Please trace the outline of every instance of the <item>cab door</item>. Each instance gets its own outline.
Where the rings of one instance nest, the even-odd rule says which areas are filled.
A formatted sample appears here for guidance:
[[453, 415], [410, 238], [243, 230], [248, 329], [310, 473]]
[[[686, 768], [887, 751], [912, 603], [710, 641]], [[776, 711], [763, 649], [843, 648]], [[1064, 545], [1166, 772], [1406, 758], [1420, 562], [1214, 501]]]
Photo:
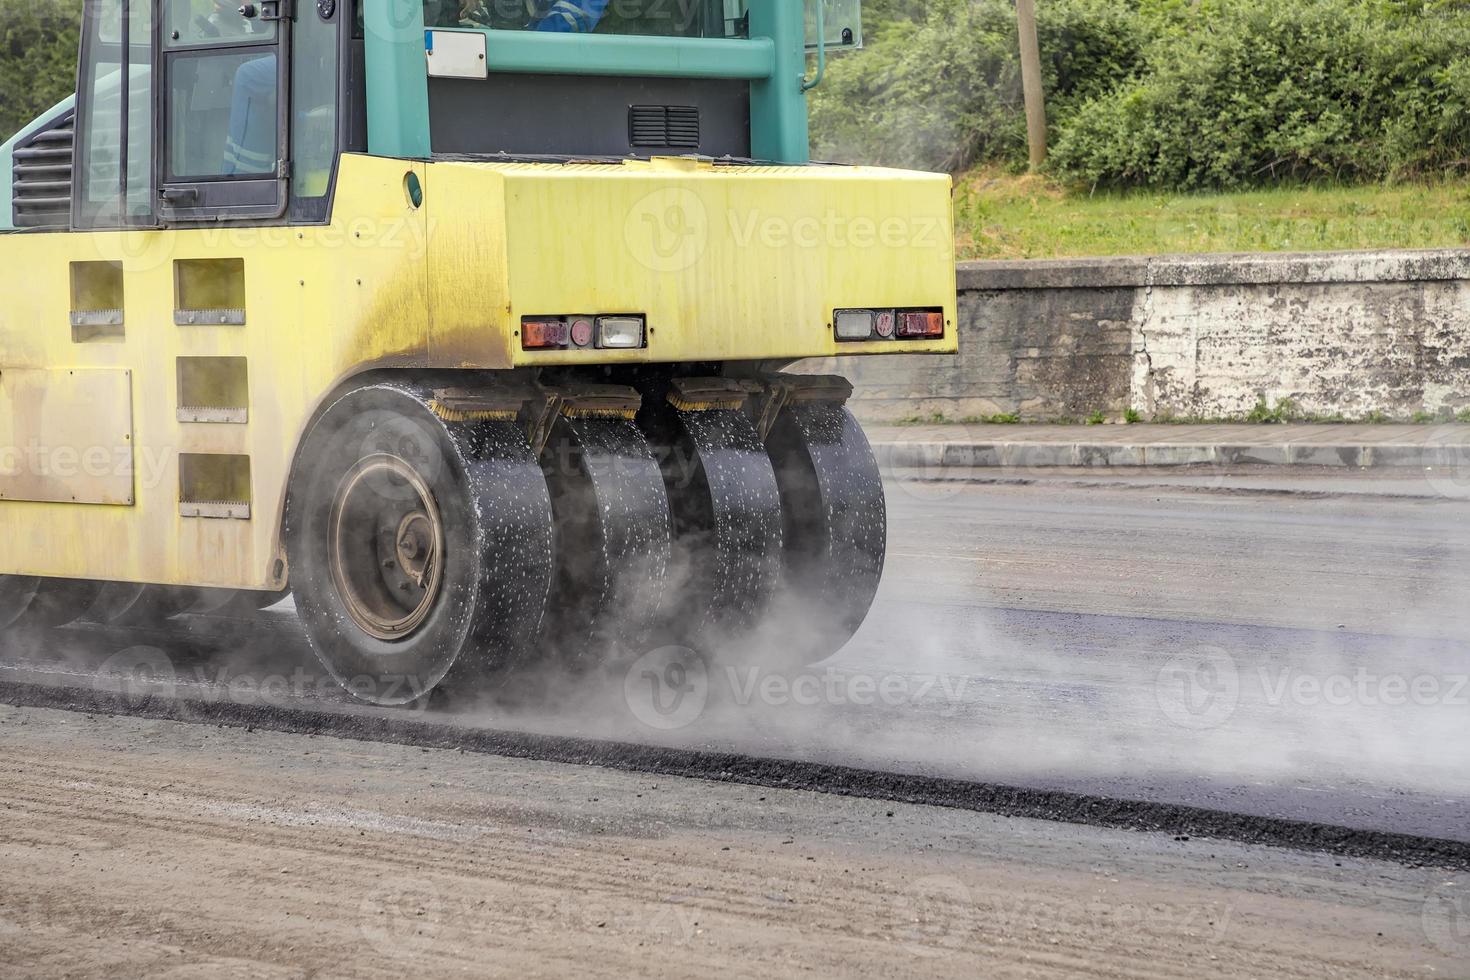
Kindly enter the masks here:
[[290, 0], [241, 4], [236, 0], [163, 0], [160, 28], [160, 216], [167, 224], [238, 219], [271, 220], [284, 216], [288, 203], [288, 147]]

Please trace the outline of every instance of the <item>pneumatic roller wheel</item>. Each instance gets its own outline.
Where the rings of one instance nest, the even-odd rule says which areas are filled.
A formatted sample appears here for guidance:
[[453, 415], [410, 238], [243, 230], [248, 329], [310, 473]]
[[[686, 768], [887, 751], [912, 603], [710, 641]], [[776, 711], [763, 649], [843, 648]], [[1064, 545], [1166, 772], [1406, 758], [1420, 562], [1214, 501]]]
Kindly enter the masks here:
[[887, 532], [885, 497], [875, 456], [855, 417], [837, 402], [794, 403], [781, 413], [765, 440], [780, 488], [784, 521], [786, 574], [783, 597], [793, 605], [783, 619], [784, 642], [802, 664], [816, 663], [841, 649], [862, 625], [877, 592], [885, 561]]
[[222, 614], [247, 618], [254, 616], [279, 604], [290, 596], [290, 588], [277, 591], [233, 590], [233, 599], [221, 609]]
[[185, 612], [193, 601], [194, 590], [182, 587], [159, 585], [140, 585], [114, 582], [104, 584], [99, 595], [85, 615], [89, 620], [109, 626], [143, 628], [163, 626], [170, 618]]
[[659, 617], [663, 603], [671, 543], [669, 504], [659, 467], [647, 440], [633, 422], [624, 418], [558, 417], [541, 457], [555, 518], [557, 567], [542, 644], [549, 657], [576, 670], [616, 662], [629, 654], [640, 655]]
[[8, 575], [0, 577], [0, 630], [6, 630], [22, 621], [34, 598], [42, 580], [35, 577]]
[[92, 622], [106, 625], [112, 623], [125, 615], [127, 611], [136, 605], [148, 588], [146, 585], [118, 582], [108, 582], [103, 585], [96, 600], [87, 611], [84, 618]]
[[680, 585], [669, 597], [670, 633], [679, 642], [711, 654], [746, 637], [763, 618], [780, 583], [782, 564], [782, 504], [775, 473], [754, 423], [741, 411], [721, 409], [685, 411], [666, 404], [646, 409], [641, 418], [657, 449], [672, 511], [675, 536], [673, 581]]
[[54, 628], [70, 624], [83, 616], [101, 591], [103, 583], [83, 580], [6, 576], [0, 579], [0, 630], [15, 627], [42, 629]]
[[376, 704], [401, 705], [421, 700], [454, 671], [455, 681], [478, 681], [516, 663], [534, 647], [552, 575], [551, 507], [541, 468], [523, 433], [510, 421], [447, 421], [434, 413], [432, 392], [405, 385], [381, 384], [351, 391], [332, 405], [306, 436], [287, 504], [287, 547], [295, 602], [316, 655], [334, 678], [356, 698]]
[[225, 614], [238, 597], [235, 590], [229, 589], [200, 587], [193, 589], [193, 599], [184, 610], [184, 614], [199, 616], [212, 616]]

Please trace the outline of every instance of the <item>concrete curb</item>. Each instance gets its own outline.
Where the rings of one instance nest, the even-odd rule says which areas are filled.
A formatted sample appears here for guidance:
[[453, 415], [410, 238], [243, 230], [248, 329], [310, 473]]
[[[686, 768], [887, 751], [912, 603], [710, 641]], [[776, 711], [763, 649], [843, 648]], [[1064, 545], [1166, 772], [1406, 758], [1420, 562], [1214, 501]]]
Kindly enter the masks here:
[[1332, 467], [1348, 469], [1470, 467], [1470, 444], [1457, 442], [1448, 444], [1360, 443], [1333, 445], [1288, 443], [1249, 445], [1218, 443], [1182, 444], [1112, 444], [1077, 442], [919, 442], [880, 442], [872, 445], [882, 470], [916, 470], [1028, 468], [1121, 468], [1254, 465]]

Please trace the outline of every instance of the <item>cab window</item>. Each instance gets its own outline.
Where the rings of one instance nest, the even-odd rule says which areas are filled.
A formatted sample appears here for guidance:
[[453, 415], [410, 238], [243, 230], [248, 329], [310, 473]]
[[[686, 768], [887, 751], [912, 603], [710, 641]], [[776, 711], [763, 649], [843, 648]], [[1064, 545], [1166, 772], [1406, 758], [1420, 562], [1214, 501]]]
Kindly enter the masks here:
[[546, 0], [425, 0], [425, 26], [433, 28], [480, 28], [561, 33], [592, 33], [658, 36], [724, 38], [745, 36], [746, 0]]
[[78, 110], [73, 209], [73, 225], [78, 228], [105, 228], [154, 223], [153, 142], [152, 4], [146, 0], [111, 0], [96, 5], [84, 21]]
[[235, 44], [258, 44], [274, 42], [277, 29], [277, 23], [242, 16], [240, 0], [165, 0], [165, 43], [167, 47], [212, 46]]
[[260, 176], [273, 174], [277, 166], [279, 110], [277, 99], [277, 63], [275, 53], [213, 51], [177, 55], [172, 62], [169, 80], [168, 144], [168, 178], [173, 181], [232, 176]]

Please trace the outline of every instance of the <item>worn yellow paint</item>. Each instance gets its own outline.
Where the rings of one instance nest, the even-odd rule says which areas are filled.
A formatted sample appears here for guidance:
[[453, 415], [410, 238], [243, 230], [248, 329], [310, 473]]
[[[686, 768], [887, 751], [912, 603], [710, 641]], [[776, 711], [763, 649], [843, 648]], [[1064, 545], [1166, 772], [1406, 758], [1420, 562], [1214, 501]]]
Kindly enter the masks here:
[[[75, 368], [21, 369], [10, 368], [0, 371], [0, 486], [0, 500], [127, 505], [133, 504], [131, 382], [130, 371], [117, 369]], [[90, 405], [94, 411], [84, 413], [66, 411], [69, 405]]]
[[[957, 349], [954, 329], [943, 340], [914, 343], [837, 344], [831, 332], [832, 310], [849, 307], [943, 307], [951, 324], [955, 321], [955, 272], [949, 180], [937, 175], [864, 168], [725, 167], [681, 159], [615, 164], [550, 165], [440, 162], [429, 169], [430, 265], [455, 277], [434, 283], [434, 349], [447, 360], [457, 351], [466, 362], [498, 367], [587, 362], [587, 352], [523, 352], [514, 331], [523, 315], [643, 313], [653, 331], [648, 350], [596, 354], [601, 362], [780, 359], [863, 353], [950, 353]], [[478, 264], [481, 253], [505, 260]]]
[[[404, 161], [347, 155], [342, 162], [332, 222], [328, 226], [0, 235], [0, 368], [124, 368], [132, 370], [134, 504], [116, 506], [0, 501], [0, 573], [247, 588], [277, 588], [281, 516], [294, 449], [315, 411], [337, 386], [366, 369], [419, 367], [494, 369], [564, 363], [778, 360], [856, 353], [953, 352], [956, 336], [919, 343], [835, 344], [830, 330], [832, 309], [850, 306], [939, 306], [955, 322], [954, 255], [948, 179], [929, 175], [858, 168], [739, 168], [680, 161], [555, 165]], [[647, 351], [535, 353], [521, 351], [517, 328], [525, 314], [642, 313], [653, 330]], [[175, 261], [239, 257], [245, 264], [246, 325], [175, 326]], [[242, 521], [179, 517], [179, 454], [249, 455], [253, 519]], [[177, 358], [247, 357], [250, 397], [246, 424], [179, 422]], [[121, 262], [125, 318], [123, 336], [73, 340], [71, 262]], [[426, 189], [422, 208], [414, 209], [403, 186], [412, 170]], [[95, 413], [96, 405], [56, 406], [46, 410]]]

